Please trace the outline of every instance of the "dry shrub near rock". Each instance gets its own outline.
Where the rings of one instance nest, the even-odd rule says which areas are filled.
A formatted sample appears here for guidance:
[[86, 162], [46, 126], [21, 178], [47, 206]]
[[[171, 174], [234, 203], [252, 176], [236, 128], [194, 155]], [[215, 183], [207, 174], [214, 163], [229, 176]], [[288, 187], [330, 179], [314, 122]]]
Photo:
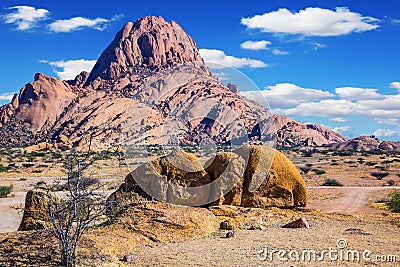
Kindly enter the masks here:
[[386, 203], [389, 209], [390, 210], [394, 212], [400, 212], [400, 191], [398, 190], [394, 190], [388, 194], [388, 199], [387, 203]]

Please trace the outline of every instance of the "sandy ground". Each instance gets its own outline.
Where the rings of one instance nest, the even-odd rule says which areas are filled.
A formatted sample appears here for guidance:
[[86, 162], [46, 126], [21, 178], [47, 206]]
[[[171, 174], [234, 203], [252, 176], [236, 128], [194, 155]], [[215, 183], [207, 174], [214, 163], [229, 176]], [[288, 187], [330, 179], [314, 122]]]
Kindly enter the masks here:
[[[396, 261], [400, 261], [400, 254], [398, 250], [400, 243], [398, 226], [366, 222], [361, 219], [353, 218], [347, 218], [343, 220], [330, 218], [328, 222], [320, 222], [312, 218], [307, 218], [313, 227], [309, 229], [285, 229], [277, 227], [272, 227], [265, 230], [236, 230], [234, 238], [221, 238], [225, 233], [221, 232], [211, 236], [195, 240], [174, 243], [154, 244], [138, 247], [133, 252], [137, 258], [135, 262], [136, 266], [399, 266], [399, 262], [377, 262], [377, 257], [392, 255], [396, 256]], [[361, 253], [365, 250], [369, 250], [373, 253], [370, 258], [355, 261], [350, 257], [341, 259], [334, 256], [330, 259], [326, 254], [322, 261], [311, 259], [311, 261], [305, 260], [295, 258], [291, 261], [287, 253], [283, 258], [287, 261], [279, 259], [277, 253], [270, 255], [271, 250], [296, 251], [300, 255], [304, 250], [313, 251], [318, 255], [324, 250], [330, 249], [340, 251], [346, 255], [348, 250], [356, 250]], [[371, 235], [360, 235], [346, 234], [346, 230], [352, 228], [361, 228]], [[346, 242], [347, 246], [342, 249], [338, 247], [337, 242]], [[267, 251], [267, 257], [265, 260], [265, 251]]]
[[308, 187], [309, 199], [308, 207], [312, 209], [318, 209], [326, 213], [333, 212], [349, 214], [370, 213], [368, 214], [376, 213], [380, 211], [370, 206], [371, 202], [387, 195], [391, 190], [400, 190], [400, 187], [385, 187], [381, 186], [373, 187], [332, 187], [321, 186], [317, 187]]
[[15, 192], [13, 197], [5, 198], [0, 198], [0, 233], [4, 233], [16, 231], [22, 218], [22, 212], [19, 208], [23, 208], [26, 192]]
[[[381, 196], [383, 197], [392, 190], [396, 189], [400, 191], [400, 187], [340, 187], [313, 186], [308, 187], [309, 195], [309, 199], [308, 208], [319, 210], [325, 213], [329, 213], [334, 212], [339, 213], [352, 214], [369, 213], [367, 214], [379, 213], [380, 211], [370, 205], [371, 201], [375, 200]], [[13, 196], [6, 198], [0, 198], [0, 212], [2, 215], [0, 219], [0, 233], [16, 231], [22, 218], [22, 213], [20, 209], [23, 207], [26, 192], [15, 192]], [[111, 194], [112, 190], [106, 193]]]

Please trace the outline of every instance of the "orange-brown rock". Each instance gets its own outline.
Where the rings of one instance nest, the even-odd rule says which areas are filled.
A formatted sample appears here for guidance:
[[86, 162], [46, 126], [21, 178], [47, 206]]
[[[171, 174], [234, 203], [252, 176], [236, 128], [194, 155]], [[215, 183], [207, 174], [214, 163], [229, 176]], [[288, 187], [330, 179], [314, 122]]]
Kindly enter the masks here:
[[[260, 146], [246, 146], [232, 152], [225, 152], [217, 154], [211, 163], [206, 163], [207, 167], [204, 172], [201, 165], [194, 156], [181, 151], [177, 153], [162, 157], [151, 162], [140, 166], [127, 176], [124, 183], [109, 199], [110, 205], [115, 207], [128, 205], [139, 196], [148, 199], [154, 198], [160, 201], [185, 205], [196, 205], [203, 202], [212, 205], [228, 205], [248, 207], [280, 207], [284, 208], [291, 207], [306, 206], [307, 202], [306, 186], [298, 170], [288, 158], [278, 151], [271, 148]], [[183, 195], [174, 185], [192, 187], [205, 185], [211, 182], [210, 187], [199, 195]]]
[[121, 31], [118, 32], [114, 40], [106, 49], [102, 54], [93, 69], [87, 81], [91, 82], [98, 77], [107, 80], [114, 79], [119, 77], [130, 68], [140, 65], [155, 66], [168, 66], [189, 62], [203, 62], [194, 40], [174, 21], [167, 22], [161, 17], [150, 16], [139, 19], [135, 22], [128, 22]]
[[25, 231], [43, 229], [51, 227], [51, 223], [49, 217], [48, 209], [49, 201], [57, 201], [57, 199], [50, 199], [46, 193], [46, 192], [39, 190], [31, 190], [26, 193], [24, 212], [22, 220], [18, 229], [18, 231]]
[[346, 141], [325, 145], [323, 146], [332, 150], [336, 150], [343, 151], [347, 150], [358, 151], [382, 151], [380, 150], [389, 151], [400, 151], [400, 142], [395, 142], [383, 141], [379, 140], [374, 136], [362, 136]]
[[149, 202], [148, 203], [140, 204], [130, 207], [123, 215], [120, 220], [131, 229], [135, 229], [140, 233], [153, 241], [164, 242], [173, 242], [203, 237], [217, 231], [219, 225], [218, 221], [212, 212], [207, 209], [168, 204], [169, 203]]

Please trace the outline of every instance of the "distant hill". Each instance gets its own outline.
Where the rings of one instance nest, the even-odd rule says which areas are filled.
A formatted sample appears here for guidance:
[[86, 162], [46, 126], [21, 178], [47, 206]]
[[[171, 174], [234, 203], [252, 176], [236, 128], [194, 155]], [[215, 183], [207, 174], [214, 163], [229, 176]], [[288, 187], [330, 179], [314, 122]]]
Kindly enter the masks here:
[[347, 141], [328, 144], [322, 146], [331, 150], [337, 150], [342, 151], [346, 150], [363, 151], [393, 151], [400, 152], [400, 142], [396, 142], [382, 141], [373, 136], [361, 136]]

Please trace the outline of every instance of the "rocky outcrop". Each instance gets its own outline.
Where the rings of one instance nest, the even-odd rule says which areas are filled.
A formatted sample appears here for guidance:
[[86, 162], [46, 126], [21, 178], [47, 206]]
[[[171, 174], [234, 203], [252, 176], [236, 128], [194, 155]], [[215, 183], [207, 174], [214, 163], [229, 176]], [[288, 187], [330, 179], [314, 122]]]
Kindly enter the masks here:
[[119, 31], [113, 41], [100, 56], [89, 77], [87, 83], [94, 81], [98, 77], [105, 80], [110, 80], [121, 77], [123, 73], [136, 66], [140, 66], [144, 65], [152, 67], [169, 66], [190, 62], [203, 62], [197, 47], [193, 39], [174, 21], [167, 22], [161, 17], [148, 16], [140, 19], [135, 22], [128, 22], [121, 31]]
[[400, 152], [400, 142], [394, 142], [382, 141], [378, 139], [374, 136], [361, 136], [347, 141], [324, 145], [323, 147], [331, 150], [342, 151], [348, 150], [351, 151], [395, 151]]
[[305, 124], [288, 117], [282, 116], [275, 116], [275, 122], [277, 137], [277, 145], [281, 147], [309, 146], [312, 147], [317, 146], [321, 146], [327, 144], [331, 144], [339, 142], [344, 142], [348, 140], [348, 139], [330, 129], [320, 125], [312, 124]]
[[67, 81], [67, 83], [73, 86], [79, 87], [83, 87], [83, 86], [87, 81], [89, 77], [90, 73], [85, 71], [83, 71], [75, 77], [74, 80], [71, 80]]
[[134, 229], [140, 233], [153, 241], [162, 242], [175, 242], [189, 239], [198, 238], [208, 235], [216, 231], [219, 225], [218, 221], [212, 212], [206, 209], [175, 205], [164, 203], [150, 202], [133, 206], [128, 210], [124, 214], [120, 219], [123, 223], [131, 229]]
[[41, 73], [37, 73], [34, 78], [34, 82], [26, 84], [20, 91], [18, 98], [14, 97], [12, 102], [8, 106], [11, 111], [5, 116], [0, 118], [0, 121], [6, 121], [13, 116], [26, 125], [26, 127], [34, 133], [45, 128], [45, 126], [51, 126], [57, 119], [64, 110], [73, 99], [76, 98], [75, 89], [65, 82], [52, 77], [49, 77]]
[[238, 85], [232, 83], [228, 83], [227, 86], [229, 89], [230, 90], [235, 93], [239, 93], [239, 89]]
[[32, 230], [45, 229], [51, 227], [51, 224], [48, 213], [48, 209], [49, 201], [58, 201], [55, 199], [49, 199], [48, 195], [44, 191], [36, 190], [31, 190], [26, 193], [24, 212], [22, 220], [18, 229], [18, 231], [27, 231]]
[[[287, 207], [306, 206], [307, 202], [307, 197], [306, 186], [298, 170], [289, 159], [280, 152], [271, 148], [259, 146], [252, 146], [248, 147], [243, 147], [231, 153], [221, 153], [216, 156], [212, 164], [206, 169], [211, 177], [219, 177], [220, 173], [226, 173], [238, 183], [228, 193], [223, 195], [218, 202], [214, 202], [214, 204], [225, 205], [233, 205], [247, 207]], [[240, 155], [240, 158], [246, 163], [243, 166], [237, 159], [230, 160], [236, 155]], [[245, 166], [244, 172], [239, 170]], [[240, 179], [238, 173], [243, 173]], [[219, 185], [221, 189], [224, 185]], [[234, 171], [235, 169], [240, 171]]]
[[[111, 195], [108, 201], [111, 206], [128, 206], [133, 196], [138, 196], [149, 200], [154, 198], [160, 201], [176, 204], [191, 205], [198, 205], [198, 203], [213, 205], [230, 205], [248, 207], [290, 207], [305, 206], [307, 202], [306, 186], [298, 170], [283, 154], [271, 148], [259, 146], [241, 147], [233, 152], [225, 152], [217, 154], [211, 163], [206, 163], [207, 167], [204, 171], [201, 164], [194, 156], [181, 151], [162, 157], [151, 162], [140, 166], [125, 178], [125, 182], [118, 190]], [[192, 194], [188, 190], [184, 191], [178, 186], [189, 187], [198, 187], [202, 186], [202, 190]]]

